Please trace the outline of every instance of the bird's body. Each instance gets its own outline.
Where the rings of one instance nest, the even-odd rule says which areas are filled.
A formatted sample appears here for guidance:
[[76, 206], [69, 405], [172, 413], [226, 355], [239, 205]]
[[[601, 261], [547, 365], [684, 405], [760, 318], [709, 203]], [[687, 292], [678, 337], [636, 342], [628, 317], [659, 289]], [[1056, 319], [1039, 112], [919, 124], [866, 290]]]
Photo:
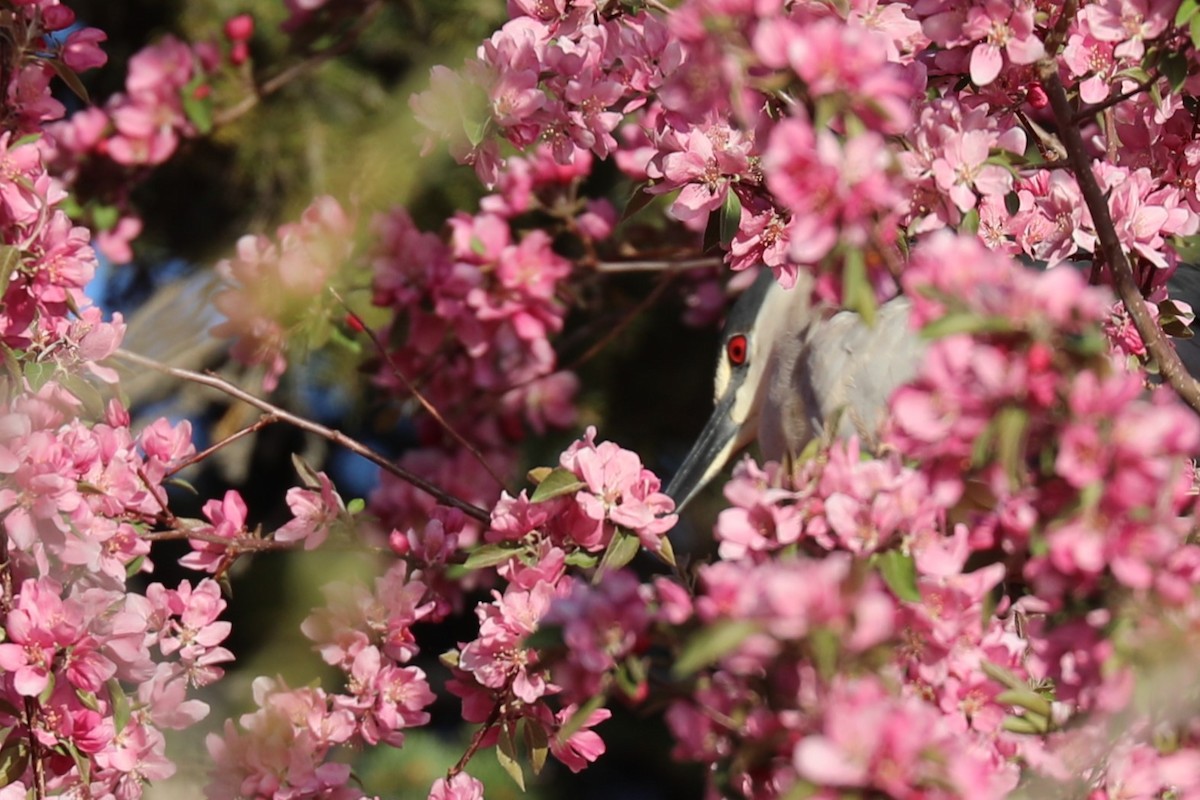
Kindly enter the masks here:
[[776, 364], [758, 420], [758, 440], [764, 459], [782, 461], [797, 455], [811, 439], [833, 435], [846, 437], [855, 434], [873, 448], [885, 415], [887, 400], [894, 388], [912, 378], [924, 349], [924, 341], [909, 329], [909, 301], [899, 297], [881, 307], [873, 324], [867, 324], [859, 314], [844, 310], [824, 319], [815, 319], [799, 337], [777, 343]]

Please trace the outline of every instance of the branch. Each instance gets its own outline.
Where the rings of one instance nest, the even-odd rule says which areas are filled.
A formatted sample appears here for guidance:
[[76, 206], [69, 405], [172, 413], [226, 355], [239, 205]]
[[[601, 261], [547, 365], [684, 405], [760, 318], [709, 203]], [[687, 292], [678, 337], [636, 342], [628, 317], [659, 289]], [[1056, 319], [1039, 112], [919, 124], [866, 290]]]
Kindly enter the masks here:
[[1155, 72], [1148, 80], [1137, 83], [1133, 89], [1109, 97], [1102, 101], [1082, 108], [1071, 117], [1071, 124], [1077, 125], [1098, 114], [1142, 92], [1147, 90], [1157, 82], [1160, 76]]
[[678, 260], [671, 260], [667, 259], [657, 260], [605, 261], [599, 261], [594, 264], [594, 268], [597, 272], [606, 273], [617, 273], [651, 271], [663, 271], [667, 270], [678, 271], [691, 269], [719, 267], [725, 262], [721, 256], [707, 256], [697, 258]]
[[45, 800], [47, 793], [46, 778], [42, 747], [35, 730], [39, 724], [40, 708], [38, 702], [33, 697], [25, 697], [24, 702], [23, 717], [29, 733], [30, 759], [34, 775], [34, 797], [38, 800]]
[[253, 92], [235, 104], [214, 115], [213, 122], [215, 128], [231, 123], [256, 107], [262, 100], [325, 63], [348, 51], [372, 22], [382, 6], [382, 2], [373, 2], [365, 8], [356, 24], [339, 40], [325, 49], [313, 53], [303, 60], [285, 69], [276, 75], [253, 86]]
[[486, 524], [491, 520], [488, 511], [449, 494], [411, 472], [393, 463], [388, 459], [365, 445], [341, 432], [296, 415], [251, 394], [215, 375], [167, 366], [149, 358], [124, 350], [119, 350], [114, 354], [119, 358], [176, 378], [214, 389], [254, 407], [300, 429], [318, 436], [343, 447], [375, 464], [383, 470], [405, 481], [446, 505], [459, 509], [472, 518]]
[[358, 326], [369, 338], [376, 350], [405, 388], [447, 433], [473, 456], [502, 490], [508, 491], [508, 488], [479, 451], [463, 436], [457, 430], [407, 377], [401, 370], [391, 354], [371, 328], [350, 307], [336, 289], [329, 287], [329, 291]]
[[1093, 221], [1101, 247], [1101, 252], [1112, 273], [1116, 292], [1126, 307], [1147, 349], [1157, 364], [1164, 380], [1187, 404], [1200, 414], [1200, 385], [1185, 369], [1178, 355], [1151, 314], [1133, 276], [1132, 267], [1117, 235], [1106, 198], [1097, 181], [1064, 87], [1058, 73], [1057, 63], [1052, 59], [1040, 64], [1043, 84], [1046, 90], [1078, 183]]
[[270, 414], [265, 414], [249, 426], [239, 430], [173, 467], [164, 475], [168, 478], [177, 474], [192, 465], [200, 462], [226, 446], [238, 440], [256, 432], [280, 420]]

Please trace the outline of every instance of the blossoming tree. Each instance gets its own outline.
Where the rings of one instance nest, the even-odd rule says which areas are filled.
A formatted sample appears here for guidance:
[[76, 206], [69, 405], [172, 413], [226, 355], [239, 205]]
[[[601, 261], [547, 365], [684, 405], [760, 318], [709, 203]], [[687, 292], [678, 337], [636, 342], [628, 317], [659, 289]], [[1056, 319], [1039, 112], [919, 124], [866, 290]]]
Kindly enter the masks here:
[[[234, 15], [202, 43], [162, 37], [131, 58], [123, 91], [67, 114], [62, 99], [105, 59], [105, 36], [56, 0], [0, 3], [0, 267], [0, 522], [0, 798], [135, 797], [174, 771], [170, 732], [206, 725], [212, 799], [387, 796], [355, 779], [352, 752], [404, 746], [445, 686], [473, 734], [428, 793], [437, 800], [482, 798], [472, 765], [489, 749], [520, 786], [552, 759], [578, 772], [605, 754], [605, 723], [617, 703], [665, 716], [676, 759], [697, 763], [719, 797], [1200, 797], [1200, 691], [1192, 666], [1200, 644], [1200, 551], [1195, 518], [1200, 392], [1165, 335], [1186, 333], [1192, 312], [1165, 293], [1200, 230], [1200, 4], [1194, 0], [507, 0], [508, 19], [460, 67], [437, 67], [410, 105], [433, 151], [444, 146], [486, 190], [480, 202], [423, 231], [404, 208], [364, 215], [348, 198], [321, 197], [273, 234], [244, 235], [216, 267], [226, 284], [215, 299], [234, 358], [259, 367], [260, 383], [245, 386], [122, 351], [123, 319], [105, 316], [84, 292], [103, 255], [128, 261], [143, 229], [134, 186], [268, 96], [348, 52], [384, 10], [381, 0], [284, 0], [295, 63], [254, 64], [255, 20]], [[683, 268], [724, 265], [689, 283], [689, 318], [712, 323], [741, 274], [764, 265], [786, 286], [810, 271], [817, 300], [871, 317], [897, 292], [912, 298], [912, 325], [931, 341], [917, 378], [895, 392], [877, 453], [853, 439], [819, 442], [795, 465], [741, 461], [726, 486], [711, 553], [676, 556], [674, 505], [641, 457], [590, 427], [555, 459], [518, 479], [523, 443], [574, 426], [578, 376], [559, 363], [559, 334], [590, 288], [620, 269], [661, 268], [659, 296]], [[338, 546], [374, 554], [379, 573], [363, 584], [333, 584], [300, 628], [334, 677], [293, 686], [272, 675], [253, 680], [254, 711], [217, 723], [195, 691], [220, 679], [232, 657], [222, 584], [238, 561]], [[202, 519], [180, 515], [168, 490], [181, 470], [276, 421], [347, 447], [380, 466], [382, 482], [368, 502], [344, 501], [329, 477], [298, 459], [290, 522], [263, 531], [238, 490], [203, 499]], [[365, 382], [410, 409], [422, 444], [395, 460], [267, 398], [310, 352], [359, 353]], [[264, 418], [198, 452], [188, 422], [134, 425], [119, 393], [118, 363], [205, 385], [260, 410]], [[417, 665], [433, 625], [465, 612], [478, 623], [433, 669]], [[163, 541], [187, 542], [187, 580], [157, 581]], [[596, 191], [606, 170], [627, 180], [622, 196]], [[655, 237], [633, 224], [653, 215]]]

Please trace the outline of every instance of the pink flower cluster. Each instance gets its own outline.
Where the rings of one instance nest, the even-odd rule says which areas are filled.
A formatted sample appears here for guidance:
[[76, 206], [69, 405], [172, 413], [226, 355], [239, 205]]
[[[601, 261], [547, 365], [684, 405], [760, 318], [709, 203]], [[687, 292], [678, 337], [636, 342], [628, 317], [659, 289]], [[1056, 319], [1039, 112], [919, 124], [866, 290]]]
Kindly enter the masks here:
[[[85, 308], [89, 303], [81, 291], [94, 274], [96, 263], [86, 229], [74, 226], [60, 206], [67, 196], [58, 182], [47, 173], [36, 144], [15, 141], [12, 132], [0, 133], [0, 166], [7, 177], [0, 187], [0, 226], [3, 232], [3, 245], [23, 255], [4, 279], [3, 303], [0, 309], [0, 343], [19, 351], [31, 347], [39, 360], [52, 361], [55, 353], [65, 347], [70, 360], [76, 361], [83, 336], [79, 330], [73, 341], [62, 341], [71, 324], [68, 318], [70, 307]], [[91, 316], [94, 329], [108, 331], [99, 335], [119, 340], [119, 319], [114, 328]]]
[[[1178, 518], [1192, 486], [1182, 461], [1200, 447], [1200, 424], [1166, 394], [1141, 400], [1142, 382], [1137, 375], [1114, 371], [1104, 353], [1102, 327], [1109, 303], [1103, 291], [1086, 287], [1081, 273], [1065, 267], [1034, 275], [969, 240], [937, 237], [918, 248], [905, 275], [905, 286], [914, 297], [914, 322], [935, 324], [956, 314], [968, 329], [988, 330], [987, 320], [996, 321], [996, 333], [948, 336], [935, 342], [916, 381], [893, 396], [893, 446], [920, 462], [949, 507], [970, 491], [969, 481], [979, 480], [992, 495], [992, 509], [976, 517], [971, 534], [971, 549], [999, 547], [1015, 554], [1033, 548], [1023, 571], [1043, 600], [1055, 605], [1069, 595], [1084, 596], [1094, 589], [1102, 575], [1109, 574], [1126, 587], [1176, 593], [1171, 563], [1180, 556], [1188, 526]], [[981, 284], [989, 288], [985, 294], [970, 289]]]
[[[380, 369], [378, 383], [401, 394], [408, 391], [396, 372], [412, 380], [420, 379], [424, 396], [475, 440], [494, 446], [523, 438], [522, 422], [537, 431], [569, 425], [575, 417], [571, 401], [578, 383], [573, 376], [555, 373], [555, 356], [548, 337], [561, 329], [565, 310], [555, 293], [571, 271], [570, 262], [552, 250], [550, 236], [538, 229], [516, 239], [509, 218], [528, 210], [538, 189], [571, 183], [577, 174], [547, 174], [545, 162], [521, 162], [506, 174], [504, 194], [485, 199], [483, 212], [472, 217], [461, 213], [449, 221], [450, 242], [417, 230], [404, 210], [397, 210], [375, 221], [380, 243], [372, 254], [375, 304], [395, 312], [394, 332], [383, 337], [387, 340], [403, 335], [403, 344]], [[480, 402], [462, 407], [462, 399], [476, 393]]]
[[571, 445], [560, 457], [560, 468], [574, 477], [580, 485], [577, 491], [543, 502], [529, 499], [524, 491], [516, 499], [506, 495], [496, 504], [490, 529], [484, 537], [490, 542], [520, 542], [533, 533], [568, 551], [578, 549], [594, 553], [607, 549], [617, 533], [636, 536], [644, 548], [656, 553], [663, 553], [665, 534], [675, 525], [674, 502], [660, 491], [661, 483], [655, 475], [643, 467], [637, 454], [609, 442], [595, 443], [595, 427], [589, 427], [584, 437]]
[[120, 215], [96, 232], [98, 245], [111, 260], [121, 264], [133, 258], [129, 243], [141, 233], [141, 220], [132, 209], [129, 194], [133, 183], [142, 178], [135, 171], [164, 163], [176, 152], [182, 140], [199, 135], [209, 123], [204, 106], [209, 89], [207, 75], [217, 69], [220, 57], [214, 45], [191, 46], [170, 35], [137, 53], [130, 60], [124, 91], [110, 97], [103, 108], [92, 106], [80, 110], [66, 120], [49, 125], [40, 146], [53, 172], [71, 184], [86, 180], [97, 201], [118, 211]]
[[245, 364], [266, 366], [262, 388], [272, 391], [287, 368], [286, 350], [289, 338], [327, 322], [325, 317], [341, 307], [326, 291], [349, 260], [353, 245], [354, 222], [334, 199], [324, 195], [313, 201], [297, 222], [280, 225], [274, 241], [262, 235], [246, 235], [238, 241], [236, 257], [221, 261], [216, 268], [228, 285], [214, 296], [213, 303], [228, 319], [212, 329], [215, 336], [237, 338], [231, 353]]
[[361, 798], [363, 793], [349, 786], [350, 765], [330, 759], [337, 748], [384, 744], [401, 747], [405, 729], [426, 724], [430, 715], [424, 710], [435, 698], [422, 668], [406, 665], [420, 652], [410, 627], [429, 617], [434, 607], [419, 573], [410, 575], [401, 561], [377, 580], [373, 591], [359, 585], [338, 585], [326, 588], [330, 604], [307, 618], [301, 629], [316, 645], [324, 661], [344, 674], [344, 690], [335, 694], [313, 687], [291, 689], [280, 680], [260, 678], [255, 681], [254, 698], [259, 709], [226, 724], [223, 735], [210, 734], [206, 743], [216, 768], [207, 790], [209, 798], [326, 796], [344, 798]]
[[108, 37], [99, 29], [77, 25], [75, 13], [57, 0], [30, 0], [17, 4], [5, 21], [6, 35], [11, 49], [6, 55], [5, 84], [2, 88], [6, 106], [5, 129], [13, 131], [18, 136], [39, 131], [44, 123], [61, 118], [66, 108], [52, 95], [51, 82], [56, 74], [56, 67], [67, 73], [80, 72], [102, 66], [108, 58], [99, 45]]
[[[208, 705], [186, 698], [188, 686], [204, 686], [222, 676], [220, 664], [233, 658], [221, 645], [231, 626], [216, 619], [225, 606], [216, 583], [204, 580], [194, 588], [185, 581], [175, 591], [153, 583], [144, 596], [124, 593], [123, 588], [88, 587], [84, 581], [64, 585], [50, 577], [28, 578], [16, 590], [4, 622], [6, 641], [0, 645], [0, 667], [6, 672], [0, 690], [5, 699], [0, 721], [11, 734], [36, 741], [38, 746], [59, 754], [47, 766], [47, 786], [56, 790], [139, 797], [144, 782], [166, 778], [175, 770], [165, 755], [162, 728], [182, 729], [207, 716]], [[34, 770], [29, 764], [8, 778], [32, 786]]]

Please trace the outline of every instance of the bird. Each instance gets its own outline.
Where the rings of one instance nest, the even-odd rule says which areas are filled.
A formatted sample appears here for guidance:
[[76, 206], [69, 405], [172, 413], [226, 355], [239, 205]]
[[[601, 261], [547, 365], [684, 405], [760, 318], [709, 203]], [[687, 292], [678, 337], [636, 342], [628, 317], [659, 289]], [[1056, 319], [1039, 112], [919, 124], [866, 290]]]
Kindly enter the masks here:
[[792, 288], [785, 288], [765, 268], [731, 308], [721, 337], [722, 347], [716, 367], [714, 409], [703, 430], [665, 490], [681, 511], [738, 451], [756, 439], [764, 460], [793, 463], [810, 440], [856, 434], [870, 447], [877, 437], [892, 391], [915, 376], [927, 343], [909, 327], [910, 301], [902, 295], [882, 305], [871, 325], [855, 312], [812, 303], [811, 278], [802, 274]]
[[[892, 392], [915, 377], [928, 342], [909, 326], [911, 303], [903, 294], [883, 304], [871, 325], [855, 312], [812, 303], [812, 278], [802, 272], [793, 288], [785, 289], [765, 267], [753, 283], [737, 300], [727, 316], [715, 378], [715, 408], [700, 435], [669, 483], [665, 493], [673, 499], [679, 512], [718, 474], [735, 453], [756, 439], [763, 459], [793, 466], [809, 442], [857, 434], [867, 450], [874, 450]], [[1167, 283], [1167, 296], [1200, 310], [1200, 265], [1182, 262]], [[1200, 380], [1200, 322], [1192, 322], [1192, 336], [1170, 338], [1188, 373]], [[1067, 262], [1073, 269], [1090, 270], [1089, 262]], [[1045, 270], [1046, 263], [1026, 263], [1032, 270]]]

